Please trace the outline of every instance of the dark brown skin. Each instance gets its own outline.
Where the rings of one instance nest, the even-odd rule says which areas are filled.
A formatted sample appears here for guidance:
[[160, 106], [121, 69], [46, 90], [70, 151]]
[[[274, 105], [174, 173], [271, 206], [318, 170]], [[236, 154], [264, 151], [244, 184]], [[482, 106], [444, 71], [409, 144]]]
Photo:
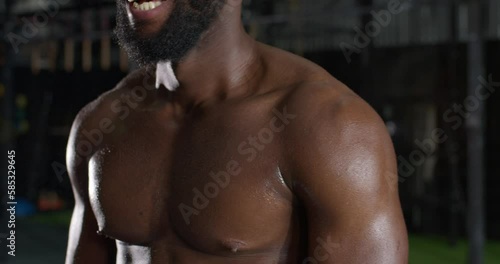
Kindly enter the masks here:
[[[221, 14], [225, 18], [216, 22], [218, 30], [213, 30], [174, 70], [181, 87], [175, 92], [154, 88], [155, 69], [142, 69], [131, 74], [114, 89], [100, 97], [82, 110], [75, 120], [68, 146], [67, 159], [76, 201], [71, 227], [66, 263], [102, 264], [107, 263], [334, 263], [407, 263], [408, 246], [406, 230], [398, 196], [395, 157], [392, 144], [382, 121], [368, 104], [318, 66], [302, 58], [256, 42], [245, 33], [240, 21], [241, 1], [230, 1]], [[194, 190], [204, 191], [206, 187], [211, 197], [201, 200]], [[210, 175], [225, 173], [227, 181], [221, 184]], [[85, 136], [91, 132], [103, 134], [92, 142]], [[138, 101], [134, 87], [142, 87], [143, 97]], [[196, 208], [193, 198], [204, 205]]]

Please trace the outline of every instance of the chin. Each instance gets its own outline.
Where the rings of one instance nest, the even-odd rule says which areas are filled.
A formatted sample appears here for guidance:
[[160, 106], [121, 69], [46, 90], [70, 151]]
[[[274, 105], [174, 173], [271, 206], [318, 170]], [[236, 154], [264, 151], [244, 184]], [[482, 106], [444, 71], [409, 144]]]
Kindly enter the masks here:
[[161, 30], [161, 26], [159, 27], [152, 25], [140, 25], [142, 26], [134, 27], [134, 28], [136, 36], [140, 38], [146, 39], [151, 38], [157, 35], [158, 35]]

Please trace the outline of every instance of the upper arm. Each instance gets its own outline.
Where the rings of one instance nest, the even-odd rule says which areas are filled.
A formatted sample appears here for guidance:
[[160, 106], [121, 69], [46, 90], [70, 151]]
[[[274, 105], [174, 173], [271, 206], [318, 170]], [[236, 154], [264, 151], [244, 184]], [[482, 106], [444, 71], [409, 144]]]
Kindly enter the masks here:
[[75, 205], [70, 226], [66, 260], [66, 264], [89, 263], [100, 264], [109, 263], [113, 263], [114, 253], [114, 241], [111, 240], [97, 234], [98, 229], [97, 222], [90, 204], [88, 192], [88, 157], [82, 155], [78, 153], [77, 148], [80, 138], [80, 132], [83, 128], [83, 119], [86, 114], [85, 109], [90, 108], [88, 107], [81, 111], [74, 122], [68, 142], [66, 157], [69, 176], [71, 181], [75, 200]]
[[290, 153], [291, 164], [289, 170], [291, 174], [293, 190], [305, 208], [307, 215], [309, 256], [318, 263], [407, 263], [407, 235], [398, 195], [396, 162], [392, 144], [384, 125], [378, 116], [367, 104], [357, 97], [351, 97], [331, 104], [319, 104], [295, 120], [288, 137], [295, 146]]

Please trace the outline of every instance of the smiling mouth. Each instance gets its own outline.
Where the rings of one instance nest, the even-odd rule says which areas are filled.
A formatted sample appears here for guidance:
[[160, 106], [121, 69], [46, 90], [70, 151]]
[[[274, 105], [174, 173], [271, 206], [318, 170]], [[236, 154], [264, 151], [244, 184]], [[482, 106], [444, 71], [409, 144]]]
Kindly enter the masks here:
[[153, 0], [149, 1], [143, 0], [127, 0], [132, 8], [139, 11], [148, 11], [153, 10], [162, 5], [162, 2], [165, 0]]

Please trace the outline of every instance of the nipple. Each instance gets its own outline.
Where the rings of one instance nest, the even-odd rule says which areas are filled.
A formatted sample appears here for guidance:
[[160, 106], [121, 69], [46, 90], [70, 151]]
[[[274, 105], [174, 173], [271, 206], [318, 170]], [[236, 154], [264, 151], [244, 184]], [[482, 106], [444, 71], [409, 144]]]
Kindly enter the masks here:
[[231, 239], [226, 241], [225, 241], [222, 243], [224, 247], [224, 248], [229, 250], [233, 253], [236, 253], [246, 246], [248, 245], [245, 242], [237, 240]]

